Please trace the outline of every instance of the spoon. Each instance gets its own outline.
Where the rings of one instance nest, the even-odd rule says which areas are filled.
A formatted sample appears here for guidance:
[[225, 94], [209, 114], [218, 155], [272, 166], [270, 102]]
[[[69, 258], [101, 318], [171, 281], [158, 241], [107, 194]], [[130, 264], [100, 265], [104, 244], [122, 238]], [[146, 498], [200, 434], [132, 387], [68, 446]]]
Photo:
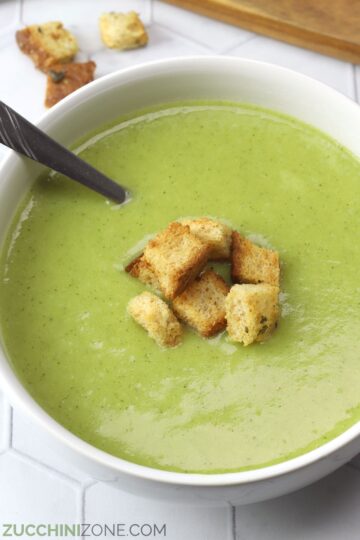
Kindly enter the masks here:
[[124, 203], [129, 193], [124, 188], [107, 177], [50, 137], [0, 100], [0, 143], [58, 172], [119, 203]]

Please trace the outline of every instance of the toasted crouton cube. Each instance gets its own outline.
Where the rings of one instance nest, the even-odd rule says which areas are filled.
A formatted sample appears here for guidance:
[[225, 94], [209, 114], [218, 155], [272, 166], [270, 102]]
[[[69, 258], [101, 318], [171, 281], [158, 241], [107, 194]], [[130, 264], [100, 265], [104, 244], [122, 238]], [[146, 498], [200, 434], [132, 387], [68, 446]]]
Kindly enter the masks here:
[[138, 279], [143, 283], [155, 289], [160, 290], [160, 285], [155, 273], [152, 269], [150, 265], [145, 259], [144, 255], [140, 255], [128, 264], [125, 269], [130, 275]]
[[128, 304], [128, 312], [134, 319], [138, 323], [148, 332], [149, 336], [157, 342], [161, 347], [173, 347], [179, 344], [182, 336], [182, 329], [179, 322], [167, 304], [157, 296], [146, 291], [130, 300]]
[[144, 255], [145, 259], [150, 265], [154, 271], [159, 281], [161, 289], [165, 297], [171, 300], [183, 292], [187, 286], [191, 283], [204, 267], [208, 259], [209, 246], [205, 244], [197, 237], [191, 233], [189, 227], [176, 222], [173, 222], [146, 245]]
[[256, 341], [258, 342], [265, 341], [270, 335], [276, 327], [279, 315], [279, 306], [278, 302], [279, 288], [268, 284], [237, 284], [231, 288], [225, 302], [226, 310], [227, 328], [230, 339], [242, 343], [246, 346]]
[[261, 283], [265, 283], [279, 287], [280, 271], [279, 256], [277, 252], [265, 248], [259, 247], [235, 231], [233, 231], [232, 236], [231, 271], [232, 278], [235, 283], [247, 283], [252, 284]]
[[230, 258], [231, 238], [232, 233], [231, 228], [216, 220], [204, 217], [203, 218], [184, 220], [180, 222], [184, 225], [188, 225], [192, 233], [205, 243], [207, 243], [212, 247], [209, 255], [209, 260], [225, 261]]
[[48, 71], [45, 103], [46, 107], [50, 107], [56, 104], [62, 99], [79, 88], [94, 80], [94, 73], [96, 65], [92, 60], [84, 63], [72, 63], [54, 66]]
[[148, 36], [144, 26], [141, 20], [136, 12], [131, 11], [128, 13], [119, 13], [115, 12], [105, 13], [100, 17], [99, 22], [101, 37], [105, 45], [108, 47], [122, 50], [135, 48], [146, 45], [148, 42]]
[[78, 50], [77, 42], [74, 36], [67, 30], [63, 26], [62, 22], [50, 22], [38, 25], [32, 25], [16, 32], [16, 40], [20, 49], [32, 59], [36, 67], [46, 72], [50, 68], [54, 65], [71, 62]]
[[212, 270], [208, 270], [198, 277], [187, 287], [183, 293], [175, 298], [173, 302], [173, 308], [178, 318], [184, 321], [194, 328], [205, 337], [210, 337], [225, 329], [226, 325], [225, 312], [225, 299], [230, 289], [221, 276], [220, 276]]

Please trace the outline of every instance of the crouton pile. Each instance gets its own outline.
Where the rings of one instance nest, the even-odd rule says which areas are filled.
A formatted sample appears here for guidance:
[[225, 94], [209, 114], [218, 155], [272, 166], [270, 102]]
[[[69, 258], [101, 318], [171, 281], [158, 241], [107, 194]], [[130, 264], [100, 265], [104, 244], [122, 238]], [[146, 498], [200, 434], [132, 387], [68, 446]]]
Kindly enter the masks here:
[[[30, 57], [37, 68], [44, 72], [47, 76], [45, 107], [51, 107], [68, 95], [93, 80], [96, 64], [92, 61], [79, 63], [73, 61], [79, 49], [75, 36], [63, 26], [61, 21], [53, 21], [37, 25], [30, 25], [16, 32], [16, 40], [21, 51]], [[134, 48], [146, 45], [148, 41], [148, 36], [144, 26], [137, 13], [132, 11], [128, 13], [105, 13], [99, 19], [99, 23], [101, 38], [107, 47], [121, 50]]]
[[37, 68], [44, 72], [47, 76], [46, 92], [45, 99], [45, 106], [50, 107], [77, 89], [93, 80], [96, 64], [92, 61], [81, 63], [77, 63], [73, 62], [74, 58], [78, 51], [78, 44], [76, 39], [71, 32], [64, 28], [63, 24], [59, 20], [38, 25], [32, 25], [16, 32], [16, 40], [21, 51], [30, 57]]
[[[171, 223], [145, 246], [144, 251], [126, 266], [125, 271], [157, 293], [146, 291], [132, 299], [128, 305], [128, 312], [161, 347], [174, 347], [180, 344], [183, 331], [182, 322], [196, 330], [202, 337], [209, 338], [227, 329], [230, 340], [246, 345], [267, 340], [277, 326], [280, 313], [279, 304], [280, 268], [278, 252], [258, 246], [220, 221], [204, 217]], [[211, 262], [231, 263], [232, 286], [211, 268]]]

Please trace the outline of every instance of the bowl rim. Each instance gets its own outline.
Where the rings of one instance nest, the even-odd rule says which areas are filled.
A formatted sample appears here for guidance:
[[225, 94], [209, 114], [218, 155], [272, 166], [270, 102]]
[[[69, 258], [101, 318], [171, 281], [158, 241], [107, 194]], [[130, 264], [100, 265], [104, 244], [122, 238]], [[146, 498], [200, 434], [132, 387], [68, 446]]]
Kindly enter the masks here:
[[[299, 456], [269, 466], [236, 472], [214, 473], [188, 473], [165, 470], [137, 464], [115, 456], [99, 449], [75, 435], [55, 420], [37, 403], [17, 377], [0, 342], [0, 386], [12, 404], [25, 412], [55, 438], [81, 456], [117, 472], [156, 482], [167, 484], [198, 487], [220, 487], [250, 484], [279, 477], [300, 470], [326, 458], [350, 443], [360, 435], [360, 420], [342, 433], [324, 444]], [[35, 124], [46, 131], [57, 118], [70, 113], [78, 104], [96, 94], [97, 90], [110, 88], [118, 85], [126, 77], [135, 80], [137, 75], [150, 76], [181, 67], [189, 68], [195, 64], [200, 63], [210, 68], [215, 69], [226, 64], [246, 68], [250, 66], [262, 70], [271, 70], [279, 76], [312, 86], [318, 91], [344, 103], [348, 107], [353, 107], [354, 113], [359, 116], [360, 110], [359, 105], [343, 94], [319, 81], [290, 69], [269, 63], [235, 57], [214, 55], [195, 55], [168, 58], [139, 64], [119, 70], [104, 76], [81, 88], [61, 101], [41, 116]], [[0, 163], [0, 174], [4, 178], [19, 158], [14, 151], [9, 150]]]

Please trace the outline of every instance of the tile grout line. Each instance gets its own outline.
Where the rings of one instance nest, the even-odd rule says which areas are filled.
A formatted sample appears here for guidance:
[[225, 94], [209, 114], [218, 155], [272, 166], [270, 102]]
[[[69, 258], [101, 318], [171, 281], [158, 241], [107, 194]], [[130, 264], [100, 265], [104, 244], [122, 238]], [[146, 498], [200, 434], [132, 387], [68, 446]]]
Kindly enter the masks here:
[[18, 13], [18, 18], [17, 22], [20, 23], [24, 24], [23, 18], [24, 6], [24, 1], [26, 0], [19, 0]]
[[354, 98], [359, 104], [360, 100], [360, 97], [358, 85], [357, 80], [356, 65], [354, 64], [352, 64], [353, 79], [354, 93]]
[[11, 405], [9, 403], [8, 405], [8, 411], [7, 415], [8, 427], [8, 439], [7, 441], [8, 447], [10, 450], [13, 446], [13, 409]]
[[257, 34], [250, 35], [247, 39], [242, 42], [230, 47], [225, 49], [218, 54], [225, 55], [231, 53], [231, 51], [236, 50], [234, 49], [240, 48], [250, 42], [260, 37], [262, 37]]
[[[79, 493], [79, 507], [80, 523], [81, 525], [85, 523], [85, 496], [86, 486], [82, 486]], [[84, 540], [84, 535], [81, 535], [81, 539]]]
[[150, 12], [149, 14], [150, 24], [151, 26], [154, 22], [154, 7], [153, 0], [149, 0], [150, 2]]
[[155, 20], [153, 24], [161, 28], [171, 35], [175, 35], [188, 42], [200, 46], [206, 50], [216, 54], [215, 50], [209, 46], [199, 41], [189, 37], [177, 31], [171, 29], [162, 23], [160, 23]]
[[231, 524], [232, 540], [236, 540], [236, 509], [230, 502], [231, 514]]
[[6, 400], [3, 394], [0, 398], [3, 404], [3, 423], [1, 437], [1, 446], [3, 446], [1, 453], [3, 454], [10, 450], [12, 445], [12, 408], [8, 401]]
[[[81, 524], [85, 523], [86, 519], [86, 493], [89, 488], [97, 484], [99, 482], [95, 480], [91, 480], [87, 482], [82, 484], [80, 491], [80, 516]], [[83, 534], [80, 539], [85, 540], [85, 536]]]
[[8, 452], [24, 462], [29, 464], [41, 471], [41, 470], [53, 475], [55, 477], [64, 482], [69, 483], [73, 487], [77, 488], [81, 486], [81, 482], [58, 470], [43, 462], [38, 461], [37, 459], [30, 456], [17, 449], [11, 448]]

